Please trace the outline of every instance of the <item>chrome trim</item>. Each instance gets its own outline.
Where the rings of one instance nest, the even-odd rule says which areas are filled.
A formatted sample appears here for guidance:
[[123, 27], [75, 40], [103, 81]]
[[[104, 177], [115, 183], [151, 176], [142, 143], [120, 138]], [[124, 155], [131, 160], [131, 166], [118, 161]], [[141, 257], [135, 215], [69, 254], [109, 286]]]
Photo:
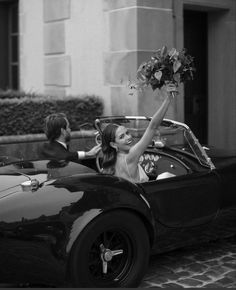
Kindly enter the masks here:
[[[184, 127], [186, 129], [193, 139], [195, 143], [198, 147], [202, 155], [206, 161], [211, 170], [215, 169], [216, 168], [209, 157], [208, 156], [205, 151], [201, 144], [200, 144], [198, 139], [196, 138], [194, 134], [189, 127], [184, 123], [180, 123], [182, 122], [175, 121], [168, 119], [163, 119], [164, 121], [168, 121], [174, 124]], [[194, 152], [195, 152], [190, 143], [189, 144], [189, 145], [193, 151]], [[195, 153], [195, 155], [198, 159], [201, 164], [202, 164], [197, 155]], [[186, 139], [188, 140], [187, 137]]]
[[149, 203], [145, 197], [141, 194], [140, 195], [141, 199], [142, 198], [149, 208], [151, 208], [150, 204]]

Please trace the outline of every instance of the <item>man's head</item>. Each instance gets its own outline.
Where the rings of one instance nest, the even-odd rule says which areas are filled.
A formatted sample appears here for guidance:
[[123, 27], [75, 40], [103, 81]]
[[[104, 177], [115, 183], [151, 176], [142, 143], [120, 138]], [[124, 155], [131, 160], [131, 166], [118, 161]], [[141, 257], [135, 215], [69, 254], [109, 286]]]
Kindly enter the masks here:
[[45, 118], [45, 133], [49, 141], [51, 141], [60, 140], [60, 141], [68, 143], [70, 140], [71, 136], [70, 132], [71, 132], [69, 123], [67, 118], [65, 114], [63, 113], [54, 113], [52, 114], [51, 114]]

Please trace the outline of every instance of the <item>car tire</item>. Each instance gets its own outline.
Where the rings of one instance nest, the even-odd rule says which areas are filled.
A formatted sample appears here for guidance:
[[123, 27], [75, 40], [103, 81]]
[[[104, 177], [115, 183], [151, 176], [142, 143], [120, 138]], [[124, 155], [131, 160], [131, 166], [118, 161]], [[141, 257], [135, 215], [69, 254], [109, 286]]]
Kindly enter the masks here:
[[69, 266], [70, 276], [73, 287], [98, 287], [102, 288], [109, 287], [135, 287], [139, 286], [148, 265], [150, 250], [150, 245], [147, 231], [141, 219], [134, 214], [127, 211], [120, 210], [101, 215], [91, 222], [82, 232], [77, 239], [71, 250]]

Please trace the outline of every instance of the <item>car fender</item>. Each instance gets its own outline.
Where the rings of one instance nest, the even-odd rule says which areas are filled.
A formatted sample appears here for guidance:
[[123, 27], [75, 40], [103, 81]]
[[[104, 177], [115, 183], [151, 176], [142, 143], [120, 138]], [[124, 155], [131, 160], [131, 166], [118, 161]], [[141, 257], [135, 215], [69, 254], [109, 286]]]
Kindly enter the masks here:
[[149, 234], [151, 244], [155, 234], [154, 220], [148, 201], [143, 197], [141, 188], [137, 185], [129, 182], [121, 178], [110, 176], [96, 175], [98, 176], [93, 176], [91, 180], [86, 176], [86, 181], [81, 179], [78, 185], [78, 190], [84, 188], [84, 196], [71, 208], [71, 212], [77, 215], [77, 218], [73, 222], [70, 228], [69, 238], [66, 247], [66, 253], [69, 253], [74, 243], [86, 226], [100, 215], [109, 212], [120, 209], [125, 209], [133, 212], [141, 218], [145, 225]]
[[0, 204], [0, 231], [6, 235], [10, 235], [16, 239], [20, 238], [22, 240], [26, 236], [35, 239], [42, 239], [47, 240], [60, 258], [66, 259], [74, 243], [84, 228], [98, 216], [106, 212], [119, 209], [126, 209], [139, 215], [144, 222], [149, 232], [150, 239], [153, 240], [154, 232], [154, 219], [149, 204], [142, 195], [142, 190], [140, 186], [129, 182], [123, 179], [112, 176], [106, 176], [102, 174], [85, 173], [47, 181], [41, 184], [39, 188], [34, 192], [28, 191], [23, 191], [20, 185], [1, 192], [2, 196]]
[[76, 219], [73, 223], [72, 228], [71, 226], [70, 236], [69, 240], [66, 246], [66, 252], [69, 253], [76, 239], [84, 228], [86, 227], [89, 222], [90, 222], [95, 218], [102, 212], [101, 209], [92, 209], [83, 213], [83, 215]]

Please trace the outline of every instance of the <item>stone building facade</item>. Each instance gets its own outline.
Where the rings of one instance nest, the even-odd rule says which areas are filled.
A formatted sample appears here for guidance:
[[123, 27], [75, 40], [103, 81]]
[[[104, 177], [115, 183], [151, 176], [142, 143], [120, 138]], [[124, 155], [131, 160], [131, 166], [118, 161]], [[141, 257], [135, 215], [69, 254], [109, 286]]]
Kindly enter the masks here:
[[0, 0], [0, 27], [6, 27], [8, 35], [0, 28], [0, 37], [7, 40], [0, 43], [1, 56], [0, 87], [4, 89], [12, 87], [28, 91], [60, 96], [94, 94], [102, 97], [105, 107], [104, 114], [121, 114], [134, 115], [139, 114], [152, 115], [159, 103], [150, 88], [144, 92], [131, 92], [128, 86], [129, 80], [134, 80], [136, 71], [141, 62], [149, 58], [156, 50], [164, 45], [181, 49], [185, 46], [196, 59], [197, 72], [195, 80], [185, 86], [180, 85], [180, 93], [167, 113], [167, 117], [186, 122], [199, 137], [201, 142], [220, 147], [236, 148], [236, 9], [236, 0], [231, 0]]

